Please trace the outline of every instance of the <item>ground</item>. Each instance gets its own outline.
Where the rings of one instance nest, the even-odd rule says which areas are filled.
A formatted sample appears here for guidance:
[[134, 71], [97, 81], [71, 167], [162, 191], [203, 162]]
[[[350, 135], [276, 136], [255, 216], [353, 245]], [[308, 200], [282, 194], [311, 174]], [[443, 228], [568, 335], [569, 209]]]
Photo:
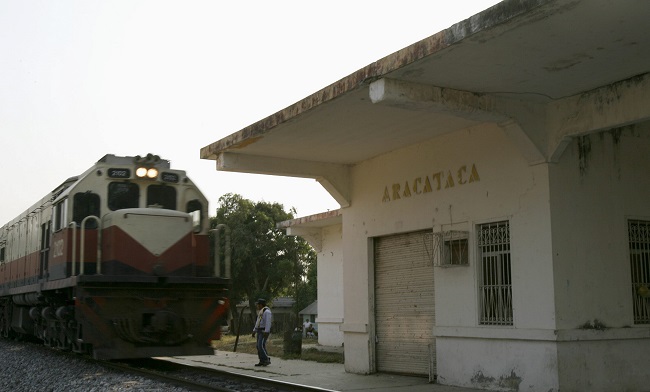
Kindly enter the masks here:
[[[271, 357], [276, 357], [286, 359], [297, 359], [313, 361], [323, 363], [344, 363], [342, 350], [331, 350], [326, 347], [319, 346], [314, 339], [304, 339], [302, 342], [302, 349], [300, 354], [285, 353], [285, 345], [282, 336], [275, 336], [273, 334], [267, 343], [267, 351]], [[215, 350], [256, 354], [256, 340], [250, 335], [240, 336], [238, 340], [235, 335], [224, 335], [220, 341], [213, 341], [213, 346]], [[236, 350], [235, 343], [237, 344]]]

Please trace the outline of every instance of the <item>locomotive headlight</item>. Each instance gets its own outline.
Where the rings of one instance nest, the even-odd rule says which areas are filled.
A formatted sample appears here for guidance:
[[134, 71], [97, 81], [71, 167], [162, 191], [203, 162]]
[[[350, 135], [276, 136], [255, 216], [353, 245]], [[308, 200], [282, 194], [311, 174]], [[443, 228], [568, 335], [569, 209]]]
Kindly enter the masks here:
[[137, 177], [142, 178], [146, 177], [150, 179], [156, 179], [159, 173], [157, 169], [153, 168], [140, 167], [136, 169], [136, 175]]
[[136, 176], [139, 177], [144, 177], [147, 173], [147, 168], [143, 167], [140, 167], [136, 169]]

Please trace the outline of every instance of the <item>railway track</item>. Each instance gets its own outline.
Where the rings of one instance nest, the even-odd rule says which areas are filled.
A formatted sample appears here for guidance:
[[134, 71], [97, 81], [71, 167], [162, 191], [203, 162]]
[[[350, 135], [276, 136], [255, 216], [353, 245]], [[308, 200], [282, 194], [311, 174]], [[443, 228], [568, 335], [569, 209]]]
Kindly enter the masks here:
[[105, 366], [121, 371], [135, 373], [142, 376], [192, 391], [254, 392], [324, 392], [331, 391], [326, 389], [264, 378], [225, 372], [220, 370], [191, 366], [163, 360], [149, 358], [144, 359], [114, 362], [100, 362]]
[[3, 365], [3, 377], [0, 377], [0, 390], [11, 390], [17, 392], [25, 392], [37, 390], [46, 390], [56, 392], [85, 392], [89, 390], [114, 391], [142, 390], [153, 391], [161, 390], [178, 392], [199, 391], [258, 392], [287, 392], [291, 391], [322, 392], [330, 390], [258, 377], [235, 374], [214, 369], [199, 367], [158, 359], [147, 359], [112, 361], [97, 360], [74, 353], [56, 350], [32, 343], [0, 339], [0, 355]]

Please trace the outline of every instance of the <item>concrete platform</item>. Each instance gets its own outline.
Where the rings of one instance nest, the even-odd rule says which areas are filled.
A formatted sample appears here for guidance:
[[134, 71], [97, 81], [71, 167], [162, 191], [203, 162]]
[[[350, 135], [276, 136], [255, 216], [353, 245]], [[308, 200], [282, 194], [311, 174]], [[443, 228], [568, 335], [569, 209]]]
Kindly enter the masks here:
[[271, 365], [264, 367], [255, 367], [254, 364], [258, 362], [257, 355], [251, 354], [216, 351], [214, 356], [195, 356], [164, 358], [167, 360], [199, 367], [213, 368], [223, 371], [240, 374], [321, 388], [325, 391], [353, 391], [357, 392], [370, 391], [411, 392], [476, 392], [476, 389], [446, 386], [428, 382], [427, 378], [412, 377], [384, 374], [361, 375], [346, 373], [343, 364], [330, 364], [299, 360], [287, 360], [271, 357]]

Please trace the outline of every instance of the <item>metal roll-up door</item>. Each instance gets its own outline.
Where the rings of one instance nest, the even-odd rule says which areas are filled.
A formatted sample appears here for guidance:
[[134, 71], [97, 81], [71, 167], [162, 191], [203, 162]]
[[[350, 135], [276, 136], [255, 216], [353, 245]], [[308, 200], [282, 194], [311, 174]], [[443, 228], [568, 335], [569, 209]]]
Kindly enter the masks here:
[[433, 334], [435, 312], [434, 291], [434, 267], [430, 256], [431, 246], [426, 246], [425, 241], [431, 241], [431, 233], [427, 231], [387, 236], [375, 239], [375, 283], [376, 347], [377, 371], [384, 372], [429, 376], [431, 380], [435, 372], [435, 340]]

